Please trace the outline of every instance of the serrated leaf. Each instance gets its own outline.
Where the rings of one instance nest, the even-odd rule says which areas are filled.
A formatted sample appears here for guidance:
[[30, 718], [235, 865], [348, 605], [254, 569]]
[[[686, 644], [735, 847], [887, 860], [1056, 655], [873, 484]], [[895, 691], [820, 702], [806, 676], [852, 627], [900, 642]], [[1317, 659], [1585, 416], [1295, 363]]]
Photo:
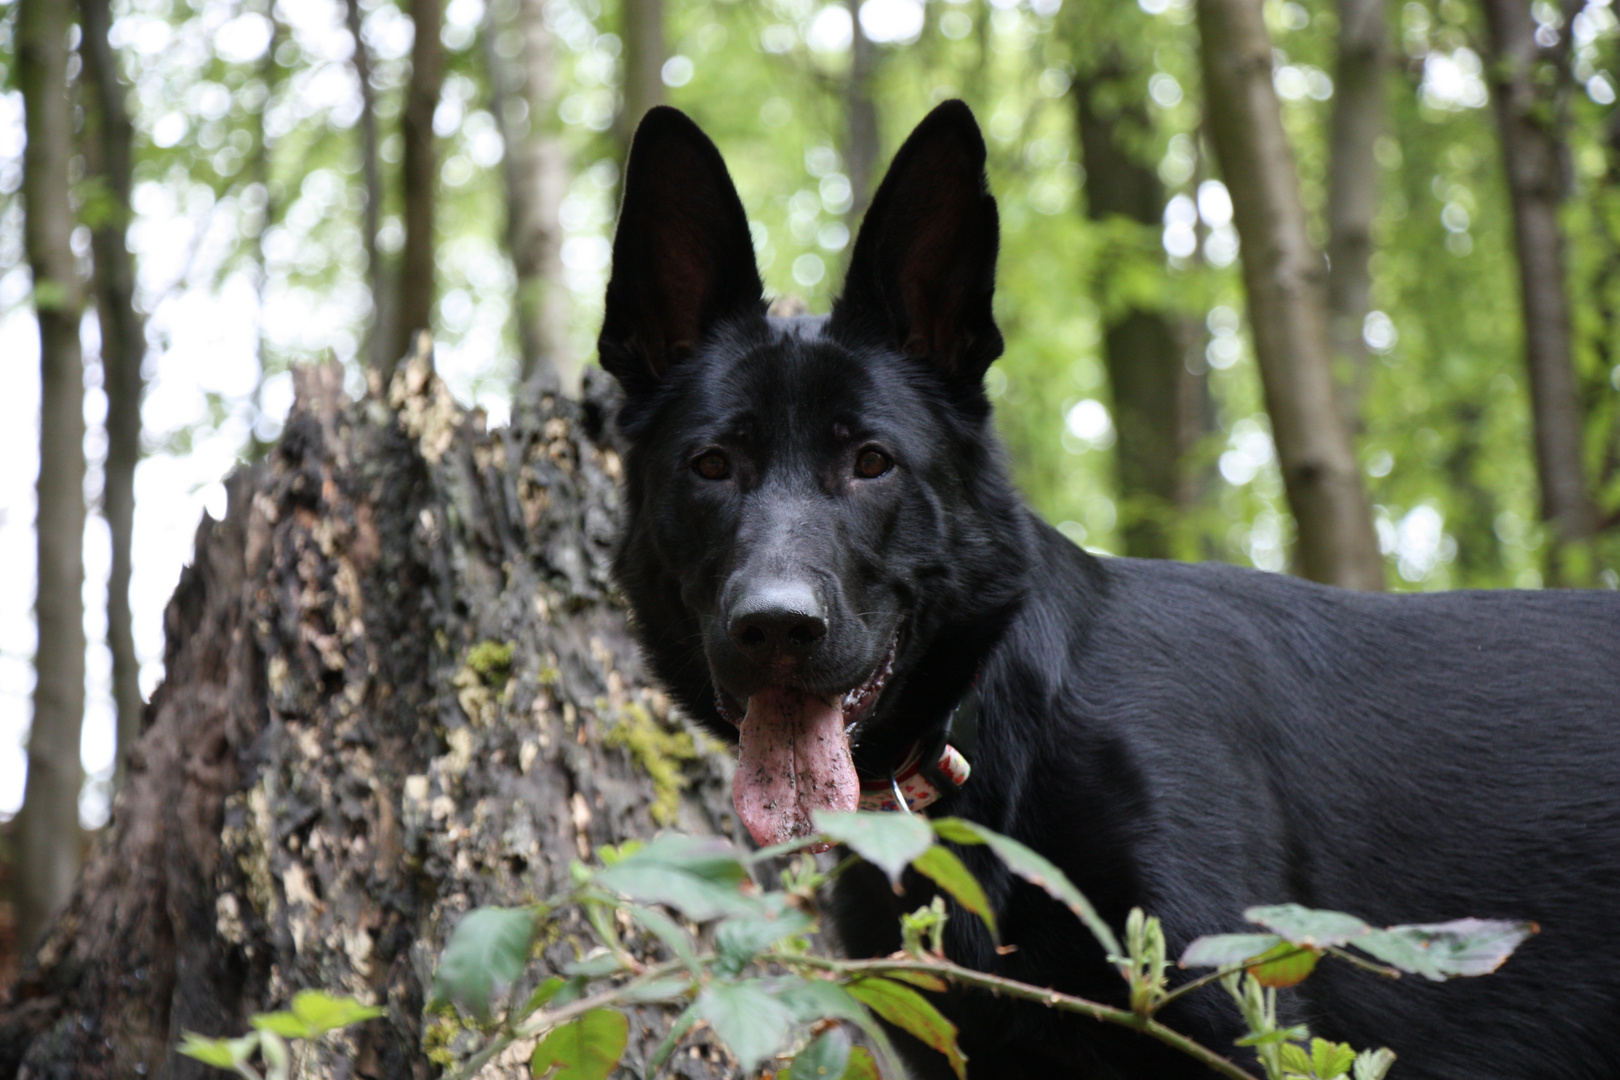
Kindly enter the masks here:
[[1396, 1059], [1395, 1053], [1387, 1048], [1380, 1048], [1375, 1050], [1364, 1050], [1356, 1057], [1352, 1072], [1355, 1080], [1383, 1080]]
[[1266, 927], [1292, 943], [1320, 949], [1353, 942], [1373, 929], [1361, 919], [1342, 912], [1312, 909], [1291, 903], [1279, 905], [1251, 907], [1243, 912], [1247, 921]]
[[777, 997], [765, 992], [763, 980], [754, 979], [735, 983], [715, 983], [705, 989], [694, 1004], [699, 1018], [707, 1021], [717, 1037], [723, 1041], [737, 1059], [744, 1073], [751, 1073], [758, 1064], [776, 1054], [787, 1042], [793, 1027], [793, 1013]]
[[522, 973], [538, 929], [538, 921], [530, 909], [486, 907], [473, 910], [463, 917], [452, 934], [441, 957], [434, 981], [434, 998], [451, 1002], [464, 1014], [484, 1022], [490, 1018], [492, 1001], [500, 998]]
[[841, 1027], [831, 1027], [818, 1036], [793, 1059], [790, 1069], [786, 1074], [787, 1080], [842, 1080], [848, 1066], [852, 1048], [849, 1036]]
[[1022, 843], [964, 819], [954, 819], [957, 825], [969, 831], [990, 847], [1013, 873], [1042, 889], [1069, 908], [1087, 927], [1109, 957], [1125, 956], [1114, 933], [1087, 899], [1054, 864]]
[[551, 1080], [604, 1080], [618, 1064], [628, 1040], [629, 1023], [624, 1015], [612, 1009], [594, 1009], [549, 1032], [535, 1048], [530, 1061], [531, 1074], [538, 1080], [549, 1076]]
[[843, 1080], [883, 1080], [875, 1059], [867, 1049], [858, 1046], [852, 1048], [845, 1071]]
[[214, 1067], [224, 1069], [233, 1069], [248, 1060], [259, 1045], [260, 1037], [256, 1032], [234, 1039], [207, 1037], [187, 1030], [178, 1049], [179, 1053]]
[[819, 832], [844, 845], [885, 872], [893, 883], [897, 884], [903, 869], [933, 844], [935, 837], [926, 820], [918, 816], [889, 813], [876, 813], [817, 811], [812, 817]]
[[596, 880], [603, 886], [645, 904], [665, 904], [700, 922], [727, 915], [746, 915], [760, 911], [760, 901], [740, 891], [749, 880], [746, 868], [728, 842], [716, 837], [701, 838], [666, 833], [597, 873]]
[[909, 1033], [927, 1045], [944, 1054], [959, 1079], [966, 1079], [966, 1059], [956, 1044], [956, 1027], [914, 989], [885, 978], [865, 978], [849, 984], [849, 993], [883, 1019]]
[[1245, 969], [1261, 986], [1272, 988], [1285, 988], [1299, 984], [1311, 974], [1321, 954], [1312, 949], [1284, 941], [1256, 957]]
[[660, 910], [632, 904], [626, 909], [630, 917], [665, 944], [678, 960], [696, 973], [699, 967], [694, 944], [690, 934], [673, 919]]
[[788, 937], [807, 932], [813, 925], [813, 920], [799, 909], [789, 908], [774, 917], [747, 917], [726, 919], [717, 925], [714, 939], [717, 956], [715, 970], [723, 976], [733, 977], [740, 973], [758, 953], [776, 942]]
[[957, 856], [948, 848], [936, 845], [929, 848], [912, 861], [913, 866], [951, 895], [962, 907], [976, 915], [982, 920], [994, 939], [998, 934], [993, 911], [981, 885]]
[[1312, 1039], [1310, 1057], [1311, 1070], [1319, 1080], [1333, 1080], [1347, 1073], [1356, 1059], [1356, 1052], [1347, 1045], [1333, 1042], [1319, 1037]]
[[1533, 923], [1468, 918], [1444, 923], [1402, 925], [1372, 931], [1352, 942], [1356, 947], [1401, 970], [1438, 981], [1454, 977], [1478, 976], [1494, 972], [1522, 942], [1540, 929]]
[[1274, 934], [1221, 934], [1197, 938], [1187, 947], [1179, 961], [1181, 968], [1202, 967], [1225, 968], [1259, 956], [1282, 942], [1282, 938]]
[[1311, 1058], [1305, 1049], [1292, 1042], [1283, 1044], [1280, 1048], [1280, 1059], [1284, 1068], [1298, 1074], [1309, 1076], [1312, 1067]]
[[981, 845], [986, 842], [977, 830], [962, 819], [951, 817], [942, 818], [930, 819], [930, 824], [937, 836], [942, 840], [953, 843], [967, 845]]

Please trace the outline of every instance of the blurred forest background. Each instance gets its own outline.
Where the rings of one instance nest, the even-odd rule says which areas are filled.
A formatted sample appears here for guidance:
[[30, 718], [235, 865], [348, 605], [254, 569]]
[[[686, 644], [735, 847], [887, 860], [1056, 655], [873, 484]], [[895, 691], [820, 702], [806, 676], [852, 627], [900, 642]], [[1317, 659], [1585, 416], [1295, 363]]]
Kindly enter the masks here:
[[223, 472], [274, 443], [291, 397], [291, 366], [335, 357], [355, 392], [385, 383], [418, 329], [433, 332], [437, 368], [459, 397], [502, 423], [515, 396], [578, 383], [593, 354], [623, 155], [636, 117], [661, 100], [688, 110], [722, 147], [743, 196], [768, 289], [826, 310], [863, 207], [889, 153], [932, 104], [961, 96], [984, 125], [1004, 231], [997, 310], [1009, 347], [986, 383], [1019, 483], [1035, 507], [1079, 544], [1107, 553], [1235, 562], [1368, 588], [1620, 586], [1620, 24], [1607, 0], [487, 0], [9, 0], [0, 10], [0, 453], [0, 558], [0, 817], [12, 815], [5, 851], [25, 939], [73, 879], [78, 847], [61, 839], [105, 821], [118, 758], [162, 669], [162, 609], [202, 508], [221, 514]]

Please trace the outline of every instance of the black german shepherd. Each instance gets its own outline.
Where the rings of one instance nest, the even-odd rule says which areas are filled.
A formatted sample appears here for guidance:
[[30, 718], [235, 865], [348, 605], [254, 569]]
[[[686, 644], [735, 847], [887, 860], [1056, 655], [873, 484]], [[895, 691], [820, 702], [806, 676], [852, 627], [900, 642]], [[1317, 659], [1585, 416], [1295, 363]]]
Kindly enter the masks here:
[[[1543, 929], [1495, 976], [1443, 985], [1385, 978], [1329, 962], [1284, 1001], [1288, 1016], [1320, 1034], [1399, 1051], [1395, 1078], [1620, 1078], [1620, 598], [1607, 592], [1474, 592], [1402, 597], [1353, 593], [1235, 567], [1093, 558], [1033, 516], [1012, 491], [995, 438], [981, 378], [1004, 345], [991, 311], [999, 226], [978, 126], [961, 102], [934, 109], [899, 151], [858, 232], [844, 293], [827, 317], [769, 318], [743, 209], [716, 147], [680, 112], [660, 107], [642, 121], [629, 159], [600, 345], [601, 362], [625, 390], [618, 423], [627, 441], [627, 520], [615, 567], [654, 670], [698, 722], [741, 743], [734, 804], [761, 845], [808, 833], [813, 809], [849, 808], [892, 791], [1018, 838], [1058, 863], [1117, 927], [1133, 904], [1162, 917], [1174, 956], [1196, 935], [1242, 929], [1246, 905], [1292, 901], [1392, 924], [1471, 916], [1537, 920]], [[1209, 1074], [1136, 1034], [983, 994], [945, 996], [975, 1078], [1176, 1077]], [[1089, 935], [1056, 903], [966, 848], [1015, 950], [1001, 956], [974, 918], [950, 920], [946, 948], [957, 961], [1033, 983], [1117, 1002], [1124, 988]], [[841, 883], [833, 921], [852, 955], [882, 955], [898, 947], [897, 901], [883, 880]], [[1223, 991], [1208, 987], [1171, 1008], [1166, 1020], [1211, 1048], [1230, 1054], [1241, 1020]], [[948, 1077], [944, 1059], [915, 1045], [907, 1055], [919, 1076]]]

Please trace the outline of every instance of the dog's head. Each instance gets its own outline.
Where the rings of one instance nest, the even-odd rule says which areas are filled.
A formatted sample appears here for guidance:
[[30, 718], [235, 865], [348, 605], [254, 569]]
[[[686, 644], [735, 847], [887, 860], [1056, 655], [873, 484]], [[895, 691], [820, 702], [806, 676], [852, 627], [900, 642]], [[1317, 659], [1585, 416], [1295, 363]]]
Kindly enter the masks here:
[[734, 799], [743, 821], [761, 844], [807, 833], [816, 808], [854, 809], [859, 793], [858, 768], [881, 777], [961, 692], [1019, 600], [1027, 526], [1001, 468], [981, 379], [1003, 346], [991, 309], [998, 235], [996, 207], [985, 182], [985, 144], [966, 105], [951, 101], [932, 111], [900, 149], [857, 234], [844, 292], [828, 317], [768, 318], [744, 209], [716, 147], [685, 115], [655, 108], [642, 122], [630, 151], [599, 349], [602, 364], [625, 389], [618, 425], [628, 440], [626, 524], [615, 568], [655, 670], [697, 720], [742, 742]]

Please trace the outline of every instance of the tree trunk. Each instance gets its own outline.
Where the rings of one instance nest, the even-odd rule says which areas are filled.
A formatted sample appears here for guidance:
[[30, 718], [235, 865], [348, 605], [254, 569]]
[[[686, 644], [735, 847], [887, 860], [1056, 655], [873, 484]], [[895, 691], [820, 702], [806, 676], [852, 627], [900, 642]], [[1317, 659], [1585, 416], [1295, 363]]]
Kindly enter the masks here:
[[1596, 507], [1586, 483], [1583, 456], [1583, 418], [1575, 379], [1563, 236], [1558, 218], [1566, 189], [1566, 150], [1560, 128], [1563, 109], [1559, 98], [1566, 80], [1555, 49], [1538, 46], [1529, 4], [1523, 0], [1486, 0], [1484, 7], [1492, 56], [1488, 61], [1513, 221], [1520, 276], [1520, 289], [1542, 515], [1550, 534], [1549, 579], [1556, 584], [1590, 584], [1595, 570], [1593, 544], [1598, 528]]
[[[1099, 298], [1104, 312], [1104, 356], [1112, 392], [1116, 433], [1115, 458], [1125, 555], [1155, 558], [1172, 558], [1174, 523], [1195, 486], [1185, 483], [1182, 455], [1190, 448], [1191, 434], [1200, 430], [1201, 378], [1190, 373], [1185, 362], [1187, 329], [1160, 309], [1114, 304]], [[1124, 92], [1125, 64], [1116, 51], [1105, 60], [1076, 73], [1073, 83], [1085, 184], [1086, 216], [1099, 223], [1119, 216], [1153, 231], [1162, 224], [1165, 206], [1165, 190], [1154, 168], [1133, 150], [1150, 136], [1150, 123], [1141, 94]]]
[[83, 144], [90, 174], [101, 179], [109, 202], [92, 228], [95, 297], [101, 340], [101, 360], [108, 403], [107, 421], [108, 445], [102, 508], [111, 533], [111, 563], [108, 584], [108, 642], [112, 657], [113, 692], [117, 719], [116, 789], [124, 780], [124, 752], [138, 740], [144, 703], [139, 688], [139, 666], [133, 640], [129, 593], [134, 503], [134, 472], [141, 455], [142, 366], [146, 352], [143, 321], [134, 304], [135, 270], [125, 237], [130, 217], [132, 125], [125, 105], [124, 88], [108, 38], [111, 22], [109, 0], [80, 0], [83, 36], [81, 48], [91, 121]]
[[1340, 27], [1329, 140], [1329, 167], [1326, 215], [1329, 229], [1328, 309], [1330, 342], [1335, 359], [1348, 362], [1348, 392], [1342, 395], [1347, 423], [1352, 431], [1360, 430], [1359, 408], [1366, 389], [1368, 355], [1362, 331], [1370, 307], [1372, 226], [1380, 189], [1380, 167], [1375, 156], [1375, 143], [1384, 126], [1384, 96], [1389, 53], [1385, 0], [1339, 0]]
[[1325, 261], [1309, 239], [1293, 156], [1284, 131], [1272, 77], [1272, 55], [1259, 0], [1197, 0], [1197, 18], [1212, 140], [1233, 204], [1254, 343], [1284, 483], [1297, 526], [1296, 565], [1307, 578], [1353, 588], [1378, 589], [1383, 586], [1383, 566], [1347, 428], [1343, 422], [1332, 377], [1324, 292]]
[[862, 29], [859, 17], [860, 0], [847, 0], [852, 26], [850, 66], [845, 87], [845, 109], [846, 135], [843, 155], [845, 168], [851, 187], [851, 204], [844, 217], [852, 237], [856, 234], [874, 189], [877, 169], [882, 151], [877, 110], [871, 87], [879, 57], [875, 46]]
[[[436, 956], [462, 912], [478, 904], [521, 904], [567, 885], [571, 860], [670, 823], [695, 833], [732, 829], [729, 757], [704, 739], [681, 747], [667, 697], [650, 688], [608, 580], [620, 456], [598, 439], [604, 426], [603, 378], [585, 403], [546, 395], [516, 409], [512, 427], [490, 433], [456, 407], [428, 367], [425, 339], [395, 379], [391, 401], [343, 402], [339, 367], [297, 371], [297, 399], [280, 443], [266, 461], [231, 478], [226, 519], [200, 525], [195, 556], [166, 612], [168, 680], [157, 691], [120, 805], [68, 907], [0, 1007], [0, 1076], [115, 1078], [218, 1076], [172, 1051], [181, 1031], [239, 1035], [252, 1012], [281, 1005], [305, 986], [352, 994], [386, 1007], [388, 1015], [306, 1052], [294, 1075], [408, 1078], [435, 1074], [424, 1047], [464, 1060], [471, 1040], [422, 1010]], [[631, 1066], [641, 1068], [673, 1018], [651, 1008], [634, 1016]], [[544, 956], [550, 969], [574, 959], [575, 926], [566, 923]], [[518, 1046], [481, 1075], [527, 1078], [527, 1051]], [[696, 1079], [724, 1075], [721, 1064], [682, 1057], [680, 1070]], [[655, 784], [643, 763], [675, 764], [679, 783]]]
[[[503, 170], [507, 200], [506, 242], [516, 278], [516, 317], [521, 356], [520, 382], [528, 384], [539, 372], [547, 384], [577, 391], [580, 364], [569, 347], [570, 297], [561, 255], [563, 236], [560, 213], [570, 176], [567, 152], [556, 126], [558, 72], [556, 38], [544, 20], [545, 0], [514, 0], [515, 13], [509, 23], [499, 18], [494, 4], [487, 9], [485, 44], [492, 94], [492, 108], [504, 142]], [[497, 36], [514, 32], [520, 44], [516, 75], [497, 47]]]
[[626, 156], [635, 130], [645, 112], [665, 100], [661, 69], [667, 58], [665, 36], [663, 0], [621, 0], [619, 30], [622, 46], [620, 67], [621, 95], [613, 132], [619, 144], [618, 160], [622, 162]]
[[379, 144], [369, 51], [362, 37], [362, 14], [359, 0], [346, 0], [346, 24], [353, 41], [353, 65], [360, 92], [361, 161], [364, 190], [364, 205], [362, 225], [362, 242], [366, 260], [366, 278], [371, 295], [372, 309], [370, 327], [366, 340], [366, 364], [380, 372], [385, 371], [396, 354], [388, 353], [392, 340], [386, 331], [383, 265], [378, 247], [378, 236], [383, 195], [379, 158]]
[[433, 118], [440, 99], [445, 70], [445, 54], [441, 36], [443, 9], [442, 0], [411, 0], [409, 6], [414, 28], [411, 71], [402, 112], [403, 150], [404, 239], [397, 301], [387, 364], [379, 370], [385, 386], [392, 377], [394, 359], [406, 354], [419, 331], [431, 330], [435, 294], [435, 246], [434, 227], [437, 175]]
[[67, 91], [67, 45], [71, 8], [57, 0], [20, 0], [16, 26], [17, 78], [26, 109], [23, 187], [26, 249], [33, 276], [33, 298], [39, 325], [42, 396], [37, 509], [36, 681], [27, 750], [28, 767], [23, 804], [13, 825], [18, 941], [25, 949], [34, 943], [50, 915], [69, 897], [80, 863], [78, 800], [83, 778], [79, 747], [84, 702], [83, 541], [85, 523], [84, 474], [83, 364], [79, 333], [85, 295], [69, 239], [75, 224], [69, 198], [69, 171], [73, 126]]

